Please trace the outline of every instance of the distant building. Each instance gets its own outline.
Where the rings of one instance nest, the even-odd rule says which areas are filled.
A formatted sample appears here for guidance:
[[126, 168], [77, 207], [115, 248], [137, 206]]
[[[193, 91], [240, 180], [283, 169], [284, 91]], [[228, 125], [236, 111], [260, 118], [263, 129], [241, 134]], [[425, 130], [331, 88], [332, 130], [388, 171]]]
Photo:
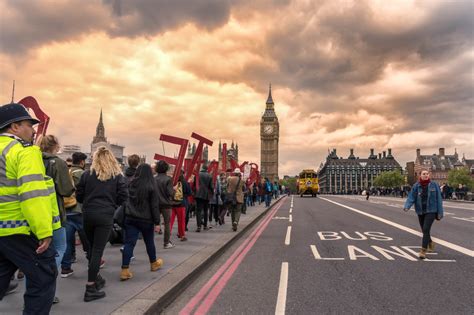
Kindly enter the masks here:
[[421, 155], [421, 150], [416, 148], [416, 159], [414, 163], [414, 176], [417, 180], [422, 170], [427, 168], [431, 174], [430, 179], [434, 181], [441, 185], [447, 181], [448, 174], [450, 170], [454, 169], [463, 168], [464, 166], [459, 159], [457, 152], [455, 151], [453, 155], [445, 155], [445, 148], [439, 148], [439, 153], [430, 155]]
[[402, 168], [392, 155], [391, 149], [388, 149], [388, 156], [385, 151], [377, 155], [374, 154], [374, 149], [371, 148], [369, 158], [361, 159], [354, 155], [354, 150], [350, 148], [350, 154], [346, 159], [338, 157], [334, 148], [328, 155], [325, 162], [321, 165], [318, 171], [319, 184], [321, 193], [341, 193], [358, 192], [373, 187], [373, 181], [379, 174], [383, 172], [396, 170], [402, 172]]
[[[188, 151], [186, 157], [186, 159], [191, 159], [195, 156], [196, 150], [197, 148], [195, 143], [192, 144], [192, 147], [190, 143], [188, 145]], [[206, 164], [209, 160], [208, 159], [208, 147], [206, 144], [203, 149], [202, 155], [202, 159]]]
[[61, 152], [57, 154], [59, 158], [60, 158], [65, 161], [69, 158], [71, 158], [73, 153], [76, 152], [81, 152], [81, 147], [78, 145], [63, 145], [61, 149]]
[[126, 159], [123, 154], [124, 150], [124, 146], [116, 144], [110, 144], [107, 140], [105, 133], [105, 128], [103, 122], [103, 118], [102, 111], [101, 109], [100, 115], [99, 122], [96, 128], [96, 134], [93, 138], [91, 145], [91, 158], [98, 147], [104, 146], [108, 147], [112, 152], [115, 157], [120, 164], [123, 165]]
[[[226, 168], [225, 166], [226, 170], [231, 168], [230, 159], [231, 159], [235, 160], [238, 164], [239, 158], [239, 148], [237, 142], [235, 145], [233, 141], [232, 142], [230, 148], [227, 148]], [[221, 141], [219, 141], [218, 152], [218, 157], [219, 169], [222, 169], [223, 159], [222, 150], [222, 146], [223, 148]]]
[[463, 156], [462, 161], [461, 161], [465, 168], [468, 169], [472, 177], [474, 178], [474, 159], [466, 159], [464, 155]]
[[408, 183], [411, 187], [415, 182], [416, 184], [417, 179], [415, 176], [415, 162], [407, 162], [406, 165], [406, 177], [407, 185]]

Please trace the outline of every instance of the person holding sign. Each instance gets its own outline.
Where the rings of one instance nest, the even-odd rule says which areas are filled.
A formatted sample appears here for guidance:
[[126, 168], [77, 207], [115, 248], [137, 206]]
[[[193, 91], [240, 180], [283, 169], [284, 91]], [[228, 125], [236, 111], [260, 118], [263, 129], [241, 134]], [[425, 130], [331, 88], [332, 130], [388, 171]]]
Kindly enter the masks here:
[[420, 226], [423, 234], [422, 243], [422, 247], [418, 257], [425, 260], [427, 252], [434, 252], [434, 243], [431, 238], [430, 231], [434, 220], [441, 220], [443, 216], [443, 209], [441, 191], [438, 184], [430, 181], [430, 174], [428, 170], [422, 170], [418, 182], [414, 184], [409, 194], [404, 207], [404, 211], [408, 211], [412, 205], [415, 205], [415, 210], [418, 216]]

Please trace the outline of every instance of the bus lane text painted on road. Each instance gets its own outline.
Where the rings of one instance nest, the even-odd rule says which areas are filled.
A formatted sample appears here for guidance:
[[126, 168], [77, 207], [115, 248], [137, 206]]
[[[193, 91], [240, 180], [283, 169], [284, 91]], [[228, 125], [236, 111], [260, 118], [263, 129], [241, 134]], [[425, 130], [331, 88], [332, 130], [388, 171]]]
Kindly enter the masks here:
[[[373, 241], [384, 242], [379, 245], [371, 245], [364, 249], [358, 246], [352, 244], [347, 246], [347, 255], [344, 257], [323, 257], [320, 253], [315, 245], [310, 245], [310, 248], [316, 260], [342, 261], [345, 260], [358, 261], [365, 260], [382, 261], [386, 260], [390, 261], [399, 260], [418, 261], [417, 252], [420, 248], [419, 246], [412, 246], [408, 245], [398, 246], [386, 244], [389, 242], [393, 242], [395, 238], [388, 236], [383, 232], [371, 231], [363, 232], [355, 231], [350, 233], [343, 231], [318, 231], [317, 233], [318, 237], [321, 242], [331, 242], [344, 240], [348, 240], [356, 242]], [[424, 262], [455, 262], [455, 260], [439, 259], [426, 258]], [[428, 257], [438, 255], [437, 251], [431, 253], [427, 253]]]

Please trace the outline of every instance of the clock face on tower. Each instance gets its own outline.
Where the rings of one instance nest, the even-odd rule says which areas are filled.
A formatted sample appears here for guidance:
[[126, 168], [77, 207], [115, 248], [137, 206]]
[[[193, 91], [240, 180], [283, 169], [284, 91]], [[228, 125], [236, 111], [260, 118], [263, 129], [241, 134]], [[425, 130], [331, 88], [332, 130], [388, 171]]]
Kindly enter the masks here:
[[264, 127], [264, 133], [268, 135], [272, 134], [274, 129], [272, 125], [267, 125], [265, 126]]

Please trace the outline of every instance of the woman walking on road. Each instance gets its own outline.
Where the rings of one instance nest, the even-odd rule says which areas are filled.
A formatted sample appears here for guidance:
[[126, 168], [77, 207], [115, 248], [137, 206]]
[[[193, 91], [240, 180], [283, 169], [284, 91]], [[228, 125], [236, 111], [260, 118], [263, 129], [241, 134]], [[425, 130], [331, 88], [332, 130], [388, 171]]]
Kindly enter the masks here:
[[76, 195], [77, 201], [83, 204], [83, 225], [85, 233], [89, 242], [90, 249], [87, 255], [89, 261], [88, 270], [88, 280], [84, 297], [84, 301], [87, 302], [105, 297], [105, 292], [101, 291], [105, 284], [105, 280], [99, 274], [100, 262], [113, 225], [113, 218], [116, 208], [128, 200], [128, 191], [125, 180], [117, 161], [109, 149], [100, 146], [94, 154], [90, 171], [85, 171], [79, 183], [76, 188]]
[[163, 265], [163, 259], [156, 259], [156, 250], [154, 240], [154, 225], [160, 225], [160, 216], [158, 196], [156, 185], [152, 172], [151, 166], [146, 163], [139, 165], [129, 184], [129, 201], [125, 209], [125, 240], [124, 249], [122, 255], [122, 269], [120, 277], [122, 281], [130, 279], [134, 275], [130, 272], [129, 265], [140, 232], [142, 233], [146, 248], [150, 264], [150, 271], [157, 271]]
[[428, 170], [422, 170], [419, 180], [412, 188], [405, 203], [404, 210], [407, 211], [415, 204], [415, 210], [418, 216], [420, 226], [423, 234], [422, 243], [422, 247], [418, 257], [425, 260], [427, 252], [434, 252], [434, 243], [431, 239], [430, 232], [434, 220], [441, 220], [443, 216], [443, 211], [441, 191], [438, 184], [430, 181], [430, 175]]

